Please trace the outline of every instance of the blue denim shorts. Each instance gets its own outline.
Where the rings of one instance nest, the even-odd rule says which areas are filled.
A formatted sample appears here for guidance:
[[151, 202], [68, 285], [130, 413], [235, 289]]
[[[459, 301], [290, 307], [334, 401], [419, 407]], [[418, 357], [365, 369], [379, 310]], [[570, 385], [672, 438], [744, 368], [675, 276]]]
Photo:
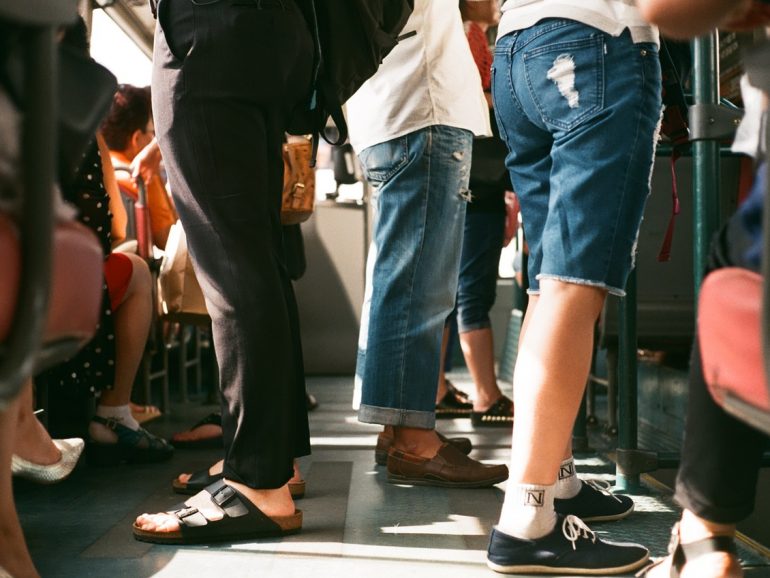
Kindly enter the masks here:
[[650, 184], [655, 145], [661, 114], [661, 75], [656, 44], [633, 42], [627, 30], [617, 38], [575, 21], [549, 18], [527, 29], [508, 34], [497, 41], [493, 69], [493, 94], [498, 125], [509, 150], [506, 163], [521, 204], [523, 225], [530, 252], [528, 273], [531, 293], [538, 294], [540, 280], [546, 278], [599, 287], [623, 296], [627, 277], [632, 267], [637, 237]]

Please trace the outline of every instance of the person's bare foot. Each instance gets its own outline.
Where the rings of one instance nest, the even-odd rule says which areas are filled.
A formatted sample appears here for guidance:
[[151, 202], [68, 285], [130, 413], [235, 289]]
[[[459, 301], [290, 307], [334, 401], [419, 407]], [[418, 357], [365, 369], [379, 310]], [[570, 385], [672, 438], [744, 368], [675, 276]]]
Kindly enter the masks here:
[[[287, 516], [294, 514], [295, 508], [287, 484], [278, 489], [258, 490], [230, 480], [225, 480], [227, 484], [231, 486], [237, 490], [268, 517]], [[180, 527], [178, 518], [172, 514], [166, 513], [149, 514], [145, 513], [136, 518], [135, 525], [143, 531], [164, 533], [179, 531]], [[205, 512], [206, 518], [213, 520], [222, 516], [217, 512]]]
[[[681, 571], [680, 578], [743, 578], [743, 572], [737, 557], [729, 552], [716, 551], [703, 554], [694, 558], [687, 560]], [[735, 526], [710, 522], [685, 509], [678, 527], [679, 537], [681, 544], [685, 545], [716, 536], [727, 536], [733, 538], [735, 531]], [[652, 568], [645, 574], [645, 578], [669, 578], [673, 556], [668, 556], [663, 561]]]
[[172, 443], [181, 442], [192, 442], [221, 437], [222, 433], [222, 427], [214, 424], [206, 424], [196, 427], [195, 429], [176, 433], [173, 438]]
[[37, 465], [50, 465], [61, 461], [61, 452], [56, 446], [45, 428], [32, 411], [31, 407], [24, 407], [20, 411], [13, 452], [18, 457]]

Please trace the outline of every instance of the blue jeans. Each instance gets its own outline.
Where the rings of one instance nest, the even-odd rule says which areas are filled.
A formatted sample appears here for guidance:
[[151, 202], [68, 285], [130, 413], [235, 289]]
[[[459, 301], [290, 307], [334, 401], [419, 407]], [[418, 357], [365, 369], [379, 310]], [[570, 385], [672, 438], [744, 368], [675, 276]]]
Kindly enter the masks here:
[[500, 256], [502, 249], [506, 216], [504, 212], [470, 211], [466, 212], [457, 299], [457, 315], [458, 331], [462, 333], [491, 327], [489, 313], [495, 301]]
[[539, 293], [539, 279], [547, 278], [599, 287], [623, 296], [626, 279], [633, 265], [636, 241], [649, 188], [656, 137], [661, 115], [661, 76], [656, 44], [634, 44], [627, 29], [617, 38], [575, 21], [549, 18], [527, 29], [505, 35], [496, 45], [493, 69], [493, 94], [499, 130], [509, 149], [506, 164], [521, 205], [523, 224], [530, 252], [528, 273], [531, 293]]
[[373, 187], [374, 234], [368, 257], [366, 289], [359, 340], [356, 381], [361, 390], [359, 420], [363, 422], [431, 429], [435, 424], [435, 399], [439, 370], [440, 351], [444, 322], [454, 306], [470, 170], [472, 134], [466, 130], [437, 125], [364, 149], [359, 155], [367, 179]]

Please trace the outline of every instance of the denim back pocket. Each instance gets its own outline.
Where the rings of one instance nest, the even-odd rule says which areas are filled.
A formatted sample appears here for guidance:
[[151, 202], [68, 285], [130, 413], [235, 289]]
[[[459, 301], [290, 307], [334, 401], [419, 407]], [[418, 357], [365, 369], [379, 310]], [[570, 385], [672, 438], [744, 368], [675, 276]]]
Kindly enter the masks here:
[[408, 144], [407, 137], [403, 136], [389, 141], [368, 147], [358, 155], [367, 179], [373, 186], [377, 186], [387, 181], [406, 165], [408, 161]]
[[569, 131], [594, 116], [604, 108], [604, 34], [593, 32], [583, 38], [552, 43], [528, 50], [523, 56], [526, 79], [530, 95], [544, 123], [555, 129]]

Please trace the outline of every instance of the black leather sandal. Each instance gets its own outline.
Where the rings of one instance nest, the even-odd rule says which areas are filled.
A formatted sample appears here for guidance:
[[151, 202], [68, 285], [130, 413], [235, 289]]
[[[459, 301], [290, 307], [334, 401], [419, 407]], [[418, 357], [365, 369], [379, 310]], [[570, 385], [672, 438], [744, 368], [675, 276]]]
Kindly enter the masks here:
[[[676, 523], [672, 529], [672, 534], [668, 549], [671, 559], [670, 578], [679, 578], [686, 563], [703, 555], [715, 552], [725, 552], [737, 558], [737, 551], [733, 538], [729, 536], [714, 536], [690, 543], [684, 544], [680, 542], [679, 529], [679, 523]], [[653, 563], [640, 571], [636, 576], [641, 577], [647, 576], [651, 570], [666, 561], [667, 557]]]
[[448, 379], [446, 382], [446, 392], [442, 399], [436, 405], [435, 411], [437, 419], [450, 418], [460, 418], [470, 416], [473, 406], [468, 397], [465, 393], [455, 387]]
[[484, 412], [477, 412], [473, 411], [471, 414], [471, 422], [474, 427], [512, 427], [514, 418], [514, 412], [513, 401], [503, 394], [491, 407]]
[[136, 540], [161, 544], [191, 544], [230, 541], [289, 535], [300, 531], [302, 524], [302, 511], [296, 510], [292, 515], [270, 517], [266, 515], [237, 490], [221, 480], [209, 486], [185, 502], [184, 507], [168, 512], [179, 520], [180, 530], [173, 532], [160, 532], [143, 530], [134, 522], [133, 535]]

